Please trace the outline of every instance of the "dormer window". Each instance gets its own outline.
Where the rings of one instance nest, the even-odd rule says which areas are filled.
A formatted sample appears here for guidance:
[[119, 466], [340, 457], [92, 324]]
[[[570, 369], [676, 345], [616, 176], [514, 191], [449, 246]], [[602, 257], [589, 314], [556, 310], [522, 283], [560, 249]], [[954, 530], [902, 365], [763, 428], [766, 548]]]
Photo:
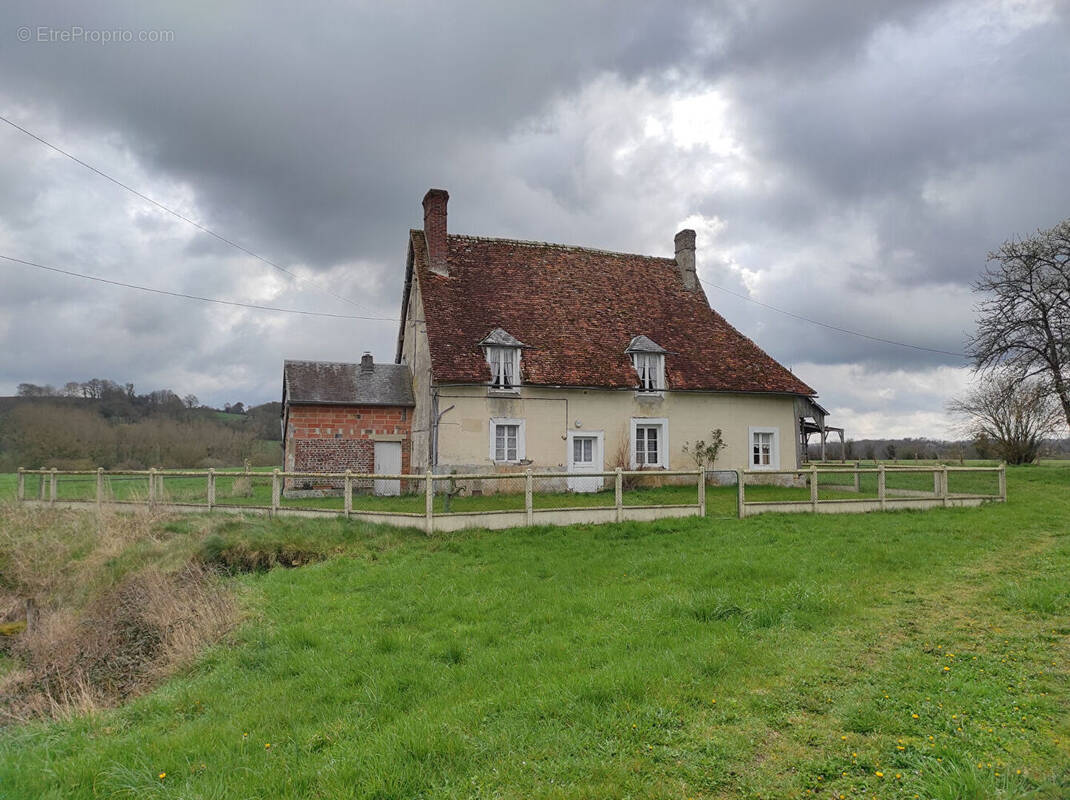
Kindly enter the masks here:
[[479, 343], [484, 349], [490, 373], [490, 385], [492, 389], [503, 390], [514, 390], [519, 387], [521, 380], [520, 372], [521, 350], [527, 346], [500, 327], [492, 331]]
[[641, 335], [632, 339], [626, 352], [630, 357], [638, 378], [638, 389], [642, 392], [655, 392], [662, 391], [665, 387], [664, 372], [664, 358], [667, 351], [645, 336]]
[[519, 385], [519, 374], [520, 348], [490, 346], [486, 348], [487, 358], [491, 373], [491, 387], [505, 389], [511, 389]]

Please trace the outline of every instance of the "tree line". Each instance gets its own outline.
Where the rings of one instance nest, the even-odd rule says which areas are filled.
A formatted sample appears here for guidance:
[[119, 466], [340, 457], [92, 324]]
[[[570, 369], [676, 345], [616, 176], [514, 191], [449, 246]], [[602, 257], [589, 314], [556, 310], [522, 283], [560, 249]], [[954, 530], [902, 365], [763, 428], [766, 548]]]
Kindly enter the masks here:
[[132, 384], [96, 378], [83, 382], [67, 382], [62, 389], [28, 383], [19, 384], [16, 397], [0, 398], [0, 471], [43, 466], [73, 469], [102, 467], [117, 468], [239, 466], [245, 461], [268, 466], [281, 463], [280, 402], [247, 407], [241, 401], [218, 409], [202, 405], [192, 393], [182, 396], [169, 389], [138, 393]]

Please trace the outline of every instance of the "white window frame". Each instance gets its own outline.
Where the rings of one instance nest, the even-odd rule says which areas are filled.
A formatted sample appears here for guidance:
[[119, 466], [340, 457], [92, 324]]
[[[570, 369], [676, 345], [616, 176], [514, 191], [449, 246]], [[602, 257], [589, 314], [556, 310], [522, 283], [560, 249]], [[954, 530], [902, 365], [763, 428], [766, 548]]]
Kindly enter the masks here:
[[640, 351], [636, 351], [631, 354], [633, 366], [636, 371], [640, 386], [638, 392], [656, 392], [664, 390], [664, 354]]
[[568, 431], [566, 437], [567, 446], [566, 457], [567, 470], [570, 472], [574, 469], [575, 464], [574, 459], [574, 440], [576, 437], [587, 438], [592, 438], [596, 440], [595, 449], [592, 454], [594, 458], [594, 464], [598, 462], [600, 456], [602, 464], [598, 471], [603, 471], [604, 467], [604, 431], [576, 430], [578, 431]]
[[[748, 433], [747, 454], [749, 469], [754, 470], [776, 470], [780, 469], [779, 428], [764, 426], [751, 426]], [[770, 463], [766, 465], [754, 464], [755, 434], [772, 434], [770, 449]]]
[[[520, 368], [521, 356], [521, 348], [499, 345], [486, 345], [485, 350], [485, 355], [491, 374], [491, 378], [489, 384], [494, 391], [510, 391], [518, 389], [521, 384]], [[503, 385], [507, 366], [511, 367], [512, 381], [507, 385]], [[495, 367], [492, 355], [499, 355], [498, 371], [495, 375]]]
[[658, 461], [657, 465], [644, 464], [643, 466], [658, 469], [668, 469], [669, 439], [669, 420], [665, 418], [636, 418], [631, 418], [629, 451], [629, 458], [631, 469], [637, 469], [639, 465], [636, 456], [637, 428], [643, 426], [653, 426], [660, 427], [658, 445]]
[[[526, 459], [525, 438], [526, 440], [525, 420], [521, 418], [491, 418], [489, 427], [490, 431], [489, 442], [489, 458], [493, 463], [510, 464], [516, 464]], [[496, 433], [498, 425], [514, 425], [518, 427], [517, 438], [517, 458], [513, 460], [500, 460], [496, 458]]]

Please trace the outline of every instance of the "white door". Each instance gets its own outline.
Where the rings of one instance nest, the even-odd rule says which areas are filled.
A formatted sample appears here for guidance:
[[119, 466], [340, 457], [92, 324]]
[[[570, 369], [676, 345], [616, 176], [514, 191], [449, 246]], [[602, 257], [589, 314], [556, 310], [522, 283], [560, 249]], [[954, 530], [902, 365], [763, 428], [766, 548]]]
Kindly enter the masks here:
[[[378, 441], [374, 442], [374, 474], [400, 474], [402, 461], [401, 454], [401, 442]], [[400, 480], [375, 480], [374, 485], [374, 494], [379, 495], [389, 495], [394, 496], [400, 494]]]
[[[573, 473], [599, 473], [603, 471], [603, 437], [601, 433], [582, 433], [570, 432], [568, 436], [568, 472]], [[597, 492], [603, 488], [603, 477], [568, 477], [568, 489], [577, 492]]]

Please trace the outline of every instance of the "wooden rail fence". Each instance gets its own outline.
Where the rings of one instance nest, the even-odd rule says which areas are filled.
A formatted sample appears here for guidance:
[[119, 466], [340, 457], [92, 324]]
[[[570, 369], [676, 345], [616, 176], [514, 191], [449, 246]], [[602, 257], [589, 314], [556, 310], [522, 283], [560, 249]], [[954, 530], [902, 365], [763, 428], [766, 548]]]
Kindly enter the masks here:
[[[1007, 502], [1006, 465], [978, 467], [940, 465], [863, 467], [858, 463], [848, 467], [820, 467], [813, 463], [807, 469], [784, 470], [737, 470], [738, 497], [737, 502], [739, 518], [761, 513], [774, 512], [856, 513], [880, 510], [923, 509], [939, 507], [977, 506], [987, 502]], [[809, 496], [804, 499], [746, 499], [747, 485], [768, 484], [773, 476], [793, 476], [788, 482], [800, 488], [809, 488]], [[951, 492], [949, 488], [949, 475], [961, 474], [975, 476], [986, 473], [997, 476], [994, 491], [978, 490]], [[918, 476], [932, 473], [931, 491], [918, 480], [902, 481], [909, 486], [888, 487], [888, 476]], [[875, 476], [875, 487], [869, 491], [863, 487], [865, 476]], [[850, 479], [849, 483], [839, 483], [829, 477], [842, 476]], [[837, 496], [821, 498], [822, 478], [826, 492]], [[868, 497], [842, 497], [844, 493], [869, 494]]]
[[[36, 506], [82, 509], [140, 509], [180, 513], [227, 512], [307, 517], [340, 516], [402, 527], [422, 527], [428, 534], [474, 527], [497, 529], [539, 524], [560, 525], [651, 520], [676, 517], [706, 516], [706, 470], [662, 471], [628, 471], [620, 469], [594, 473], [536, 472], [449, 474], [391, 474], [286, 472], [276, 469], [269, 473], [242, 471], [192, 470], [71, 470], [19, 468], [17, 479], [16, 502]], [[444, 488], [468, 481], [523, 484], [524, 507], [486, 510], [450, 511], [435, 508], [436, 483], [440, 499]], [[535, 481], [542, 479], [559, 482], [570, 479], [613, 479], [614, 504], [588, 505], [567, 501], [581, 495], [555, 491], [563, 504], [555, 507], [536, 507]], [[394, 510], [387, 507], [358, 509], [354, 507], [354, 484], [373, 484], [383, 481], [419, 486], [421, 491], [405, 493], [410, 499], [423, 493], [424, 501], [421, 511]], [[626, 502], [624, 482], [667, 479], [695, 483], [694, 503], [643, 504]], [[317, 508], [307, 504], [285, 505], [282, 494], [287, 479], [322, 484], [341, 481], [343, 508]], [[269, 477], [271, 482], [271, 505], [219, 502], [216, 491], [219, 480], [252, 479]], [[174, 502], [165, 493], [165, 480], [205, 479], [203, 502]], [[84, 481], [96, 480], [92, 499], [60, 499], [59, 479], [79, 477]], [[146, 494], [117, 500], [108, 489], [114, 479], [143, 480]], [[27, 483], [35, 475], [38, 479], [36, 498], [27, 497]]]

